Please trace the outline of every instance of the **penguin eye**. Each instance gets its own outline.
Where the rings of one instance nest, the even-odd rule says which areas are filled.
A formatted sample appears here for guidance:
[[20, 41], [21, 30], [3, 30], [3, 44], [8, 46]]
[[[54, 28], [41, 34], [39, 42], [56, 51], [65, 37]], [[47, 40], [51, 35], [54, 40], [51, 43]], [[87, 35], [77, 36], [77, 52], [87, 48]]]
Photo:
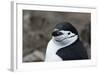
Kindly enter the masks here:
[[72, 33], [68, 32], [68, 36], [69, 35]]

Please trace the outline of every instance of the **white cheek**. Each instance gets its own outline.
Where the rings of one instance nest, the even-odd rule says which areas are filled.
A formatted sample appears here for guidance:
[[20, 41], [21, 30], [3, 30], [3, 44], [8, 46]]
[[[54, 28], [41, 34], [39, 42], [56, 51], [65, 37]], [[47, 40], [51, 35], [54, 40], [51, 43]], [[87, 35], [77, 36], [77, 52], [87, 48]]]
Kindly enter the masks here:
[[[75, 35], [75, 34], [69, 31], [65, 31], [62, 30], [61, 32], [63, 33], [64, 37], [67, 37], [65, 38], [70, 37], [74, 35]], [[68, 34], [70, 32], [69, 36]]]
[[69, 35], [67, 34], [64, 35], [68, 38], [75, 35], [74, 33], [71, 33]]

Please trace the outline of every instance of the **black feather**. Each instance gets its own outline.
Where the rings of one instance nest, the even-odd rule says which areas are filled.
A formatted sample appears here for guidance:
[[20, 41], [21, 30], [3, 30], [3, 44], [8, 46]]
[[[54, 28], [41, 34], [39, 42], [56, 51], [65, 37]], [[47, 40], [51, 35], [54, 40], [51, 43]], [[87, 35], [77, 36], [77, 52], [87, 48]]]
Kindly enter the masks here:
[[62, 48], [57, 51], [56, 54], [61, 58], [64, 60], [75, 60], [88, 59], [88, 57], [87, 52], [82, 43], [79, 39], [77, 41], [70, 45]]

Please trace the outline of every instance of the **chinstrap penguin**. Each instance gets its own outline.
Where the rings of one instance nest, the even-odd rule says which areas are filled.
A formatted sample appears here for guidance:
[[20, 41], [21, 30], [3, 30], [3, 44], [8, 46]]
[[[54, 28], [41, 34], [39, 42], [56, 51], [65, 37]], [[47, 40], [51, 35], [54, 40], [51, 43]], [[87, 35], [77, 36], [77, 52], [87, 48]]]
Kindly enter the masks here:
[[79, 38], [78, 32], [77, 31], [73, 25], [71, 23], [67, 22], [63, 22], [58, 24], [55, 26], [55, 28], [52, 33], [52, 38], [49, 42], [47, 46], [46, 54], [45, 59], [45, 61], [57, 61], [72, 60], [77, 60], [88, 59], [88, 57], [86, 49], [83, 45]]

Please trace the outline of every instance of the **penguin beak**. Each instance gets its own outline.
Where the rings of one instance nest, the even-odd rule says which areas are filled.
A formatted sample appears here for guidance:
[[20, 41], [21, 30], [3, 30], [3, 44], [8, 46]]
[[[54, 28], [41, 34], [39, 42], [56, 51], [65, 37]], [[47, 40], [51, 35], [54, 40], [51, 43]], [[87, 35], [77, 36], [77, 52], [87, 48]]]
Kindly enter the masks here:
[[59, 31], [53, 31], [52, 34], [52, 36], [56, 36], [54, 37], [62, 35], [63, 33]]

